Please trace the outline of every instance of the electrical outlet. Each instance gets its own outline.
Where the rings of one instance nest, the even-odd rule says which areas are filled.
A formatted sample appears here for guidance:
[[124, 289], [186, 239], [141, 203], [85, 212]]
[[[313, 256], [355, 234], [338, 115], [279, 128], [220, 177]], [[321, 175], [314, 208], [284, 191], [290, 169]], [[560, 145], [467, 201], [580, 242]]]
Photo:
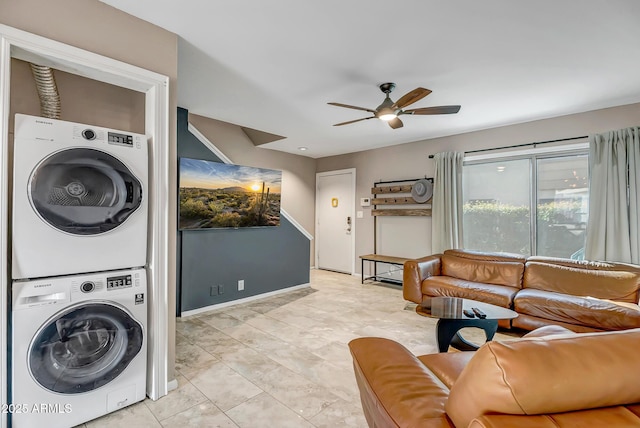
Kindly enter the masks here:
[[244, 289], [244, 280], [238, 280], [238, 291], [243, 291]]
[[210, 289], [210, 296], [214, 296], [218, 295], [218, 287], [216, 286], [211, 286]]
[[224, 285], [219, 285], [218, 288], [218, 292], [220, 295], [224, 294]]

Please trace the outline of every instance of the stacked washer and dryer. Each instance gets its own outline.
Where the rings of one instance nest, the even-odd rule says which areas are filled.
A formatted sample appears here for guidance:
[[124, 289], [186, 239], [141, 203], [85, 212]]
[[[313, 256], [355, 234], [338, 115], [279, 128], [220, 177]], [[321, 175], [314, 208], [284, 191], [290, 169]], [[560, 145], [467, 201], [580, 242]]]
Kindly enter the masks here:
[[66, 427], [79, 424], [142, 400], [146, 396], [147, 290], [145, 265], [147, 253], [148, 150], [146, 136], [137, 134], [45, 118], [17, 114], [15, 121], [12, 234], [11, 394], [13, 427]]

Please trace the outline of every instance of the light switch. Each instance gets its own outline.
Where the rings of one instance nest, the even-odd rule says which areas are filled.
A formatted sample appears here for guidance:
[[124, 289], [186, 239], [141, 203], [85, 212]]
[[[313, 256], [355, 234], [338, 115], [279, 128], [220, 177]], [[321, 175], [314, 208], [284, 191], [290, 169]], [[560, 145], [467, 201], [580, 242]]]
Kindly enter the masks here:
[[357, 211], [356, 216], [358, 218], [363, 218], [363, 211]]

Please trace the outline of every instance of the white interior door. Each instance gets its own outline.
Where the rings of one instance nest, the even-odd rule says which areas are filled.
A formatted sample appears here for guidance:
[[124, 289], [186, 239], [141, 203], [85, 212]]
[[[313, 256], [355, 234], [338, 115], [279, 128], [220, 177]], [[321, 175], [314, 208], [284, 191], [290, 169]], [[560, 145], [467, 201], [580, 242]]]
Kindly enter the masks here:
[[354, 243], [355, 231], [354, 227], [355, 195], [355, 169], [317, 173], [316, 214], [316, 268], [353, 274], [354, 270]]

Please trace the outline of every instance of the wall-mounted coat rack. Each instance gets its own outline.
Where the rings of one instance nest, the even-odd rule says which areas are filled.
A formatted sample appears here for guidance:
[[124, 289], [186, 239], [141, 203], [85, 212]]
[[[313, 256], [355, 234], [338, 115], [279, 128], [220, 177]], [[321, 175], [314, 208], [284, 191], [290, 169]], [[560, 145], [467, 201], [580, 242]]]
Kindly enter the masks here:
[[[422, 180], [427, 180], [433, 183], [433, 178], [416, 178], [414, 179], [383, 181], [376, 182], [371, 189], [373, 196], [371, 200], [373, 207], [371, 212], [374, 217], [374, 254], [377, 254], [377, 216], [431, 216], [431, 207], [427, 208], [415, 208], [415, 205], [422, 203], [431, 203], [431, 198], [423, 202], [416, 201], [412, 195], [412, 191], [414, 184]], [[378, 208], [381, 206], [385, 208]]]
[[[377, 220], [378, 216], [431, 216], [431, 208], [416, 208], [416, 204], [431, 203], [431, 190], [433, 179], [423, 178], [402, 180], [384, 181], [375, 182], [371, 190], [372, 195], [371, 202], [373, 208], [371, 212], [374, 217], [374, 253], [361, 256], [362, 282], [369, 279], [402, 284], [402, 281], [378, 275], [377, 263], [383, 263], [395, 266], [395, 270], [401, 270], [404, 262], [411, 259], [378, 254]], [[373, 274], [365, 278], [364, 267], [365, 260], [373, 264]], [[427, 179], [431, 183], [424, 183]]]
[[[431, 216], [431, 208], [415, 208], [412, 206], [424, 202], [418, 202], [411, 196], [413, 184], [424, 179], [406, 179], [408, 180], [388, 181], [382, 181], [375, 183], [371, 190], [373, 195], [371, 202], [374, 207], [371, 212], [373, 216]], [[431, 183], [433, 183], [433, 179], [427, 178]], [[402, 207], [410, 204], [412, 207]], [[425, 201], [430, 204], [431, 199]], [[385, 208], [377, 208], [382, 205]], [[393, 208], [388, 207], [393, 206]]]

